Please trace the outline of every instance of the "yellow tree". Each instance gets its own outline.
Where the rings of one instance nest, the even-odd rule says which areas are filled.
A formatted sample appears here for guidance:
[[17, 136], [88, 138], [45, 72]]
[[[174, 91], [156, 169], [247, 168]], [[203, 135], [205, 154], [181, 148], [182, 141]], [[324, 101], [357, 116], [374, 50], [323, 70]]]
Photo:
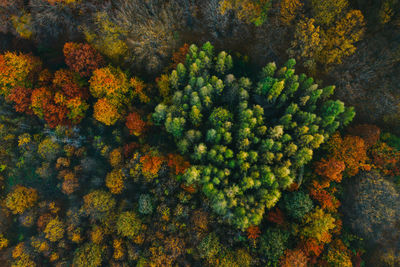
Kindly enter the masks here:
[[10, 209], [13, 214], [22, 214], [25, 210], [34, 206], [38, 199], [38, 194], [35, 188], [28, 188], [23, 186], [17, 185], [13, 190], [13, 191], [8, 194], [5, 200], [5, 206], [9, 209]]
[[220, 3], [220, 10], [221, 14], [225, 14], [227, 11], [231, 10], [235, 11], [235, 13], [238, 19], [246, 23], [252, 23], [258, 26], [262, 24], [267, 18], [268, 12], [271, 6], [272, 2], [271, 0], [222, 0]]

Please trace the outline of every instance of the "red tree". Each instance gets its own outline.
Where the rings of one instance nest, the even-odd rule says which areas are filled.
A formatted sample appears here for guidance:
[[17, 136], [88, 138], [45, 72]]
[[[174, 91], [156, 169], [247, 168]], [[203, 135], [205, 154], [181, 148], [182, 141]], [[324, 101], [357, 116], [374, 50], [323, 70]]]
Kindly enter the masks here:
[[97, 69], [104, 65], [104, 61], [102, 56], [91, 46], [88, 44], [82, 44], [69, 42], [64, 45], [63, 53], [64, 51], [65, 61], [69, 68], [83, 76], [87, 77], [90, 76], [93, 70]]
[[31, 98], [32, 90], [24, 87], [21, 87], [17, 86], [19, 87], [14, 87], [11, 91], [10, 95], [8, 97], [9, 100], [14, 102], [14, 107], [17, 112], [25, 113], [31, 115], [34, 113], [30, 107], [31, 105]]
[[145, 122], [141, 119], [140, 115], [136, 112], [133, 112], [129, 114], [126, 119], [126, 127], [130, 130], [130, 134], [137, 136], [138, 136], [142, 135], [145, 131], [147, 126]]

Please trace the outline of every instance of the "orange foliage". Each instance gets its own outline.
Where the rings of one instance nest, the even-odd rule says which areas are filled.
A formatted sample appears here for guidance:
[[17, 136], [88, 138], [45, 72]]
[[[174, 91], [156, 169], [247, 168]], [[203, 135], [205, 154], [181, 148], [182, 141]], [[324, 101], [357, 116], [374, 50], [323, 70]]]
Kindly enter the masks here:
[[18, 86], [13, 88], [8, 96], [8, 100], [13, 101], [14, 103], [14, 107], [17, 112], [25, 113], [30, 115], [34, 114], [30, 107], [31, 103], [31, 97], [32, 91], [33, 90], [23, 87]]
[[140, 147], [140, 144], [139, 144], [135, 142], [130, 142], [132, 143], [126, 144], [124, 145], [123, 150], [124, 156], [127, 158], [129, 158], [134, 151]]
[[285, 218], [283, 213], [279, 208], [275, 208], [275, 209], [270, 211], [267, 215], [266, 219], [271, 222], [275, 223], [279, 225], [283, 225], [285, 222]]
[[32, 86], [37, 75], [40, 71], [42, 63], [39, 59], [29, 54], [19, 54], [12, 52], [7, 52], [3, 55], [0, 55], [0, 94], [1, 94], [7, 97], [9, 94], [11, 89], [17, 86], [26, 87], [32, 87]]
[[172, 63], [170, 67], [172, 69], [176, 69], [177, 65], [180, 63], [185, 63], [186, 59], [186, 55], [188, 54], [189, 50], [189, 44], [185, 43], [182, 47], [180, 47], [178, 51], [174, 52], [172, 58]]
[[79, 98], [87, 99], [89, 95], [87, 89], [84, 87], [80, 87], [78, 83], [78, 78], [72, 71], [64, 69], [60, 69], [54, 73], [53, 85], [57, 88], [60, 88], [63, 95], [64, 95], [68, 98], [81, 97]]
[[154, 155], [154, 156], [149, 153], [145, 155], [140, 158], [140, 162], [142, 167], [142, 171], [143, 175], [147, 178], [152, 178], [156, 177], [164, 161], [164, 158], [160, 156]]
[[319, 203], [322, 209], [327, 210], [333, 212], [337, 211], [337, 209], [340, 205], [340, 203], [338, 199], [333, 195], [326, 190], [324, 189], [324, 185], [319, 184], [315, 179], [312, 183], [312, 187], [309, 192], [310, 196]]
[[121, 115], [119, 114], [117, 109], [111, 104], [109, 102], [106, 98], [102, 98], [97, 101], [94, 106], [94, 115], [93, 115], [95, 119], [109, 126], [115, 124], [121, 117]]
[[324, 243], [320, 243], [319, 241], [314, 238], [308, 238], [302, 245], [302, 249], [306, 254], [307, 256], [316, 255], [314, 256], [319, 256], [323, 251], [324, 247]]
[[293, 250], [287, 249], [283, 258], [281, 258], [280, 265], [282, 267], [306, 267], [307, 265], [308, 259], [304, 252], [302, 250], [298, 249]]
[[256, 240], [260, 235], [261, 232], [258, 226], [251, 226], [246, 229], [248, 239]]
[[171, 153], [167, 155], [167, 164], [170, 169], [175, 175], [179, 175], [184, 173], [186, 170], [186, 169], [190, 167], [190, 163], [184, 159], [181, 155], [177, 154], [173, 154]]
[[376, 167], [382, 171], [385, 175], [396, 176], [400, 175], [400, 152], [389, 146], [385, 143], [380, 143], [380, 144], [376, 146], [370, 151], [373, 162]]
[[180, 185], [182, 189], [191, 194], [192, 194], [196, 193], [197, 189], [192, 185], [187, 186], [184, 184], [182, 184]]
[[368, 169], [369, 167], [366, 163], [368, 159], [366, 150], [367, 148], [364, 142], [364, 140], [357, 136], [346, 135], [343, 139], [339, 133], [335, 133], [330, 139], [327, 144], [329, 152], [332, 157], [338, 161], [343, 161], [346, 166], [346, 171], [349, 176], [353, 176], [357, 174], [360, 169]]
[[367, 146], [368, 147], [375, 145], [378, 141], [380, 137], [381, 132], [380, 128], [374, 125], [365, 124], [361, 124], [354, 127], [349, 130], [349, 133], [352, 135], [358, 136], [362, 138]]
[[69, 195], [73, 193], [79, 186], [78, 180], [74, 174], [72, 173], [69, 174], [71, 175], [65, 175], [64, 177], [64, 181], [62, 185], [62, 192], [65, 194]]
[[130, 83], [133, 88], [133, 96], [139, 98], [140, 102], [145, 103], [151, 102], [150, 101], [150, 99], [145, 92], [146, 87], [147, 88], [143, 81], [135, 77], [136, 78], [131, 78]]
[[69, 68], [75, 72], [76, 72], [83, 76], [90, 76], [92, 72], [100, 67], [105, 63], [102, 57], [93, 47], [88, 44], [81, 44], [69, 42], [64, 45], [63, 52], [65, 57], [65, 61]]
[[142, 134], [145, 132], [147, 124], [141, 119], [140, 115], [136, 112], [133, 112], [129, 114], [126, 119], [126, 127], [130, 130], [130, 134], [137, 136], [143, 135]]
[[341, 182], [342, 178], [342, 173], [345, 169], [345, 165], [343, 161], [337, 161], [337, 160], [333, 158], [329, 158], [328, 160], [324, 159], [323, 159], [315, 164], [315, 171], [316, 173], [324, 178], [328, 179], [330, 181]]

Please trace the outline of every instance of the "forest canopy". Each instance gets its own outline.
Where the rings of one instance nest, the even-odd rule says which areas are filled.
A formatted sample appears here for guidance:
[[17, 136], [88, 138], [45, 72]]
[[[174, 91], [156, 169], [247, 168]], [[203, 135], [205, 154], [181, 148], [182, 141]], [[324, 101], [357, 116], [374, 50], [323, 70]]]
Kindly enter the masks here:
[[0, 0], [0, 266], [24, 267], [41, 266], [151, 266], [224, 266], [228, 267], [273, 266], [400, 266], [400, 159], [399, 22], [400, 1], [394, 0], [128, 0]]

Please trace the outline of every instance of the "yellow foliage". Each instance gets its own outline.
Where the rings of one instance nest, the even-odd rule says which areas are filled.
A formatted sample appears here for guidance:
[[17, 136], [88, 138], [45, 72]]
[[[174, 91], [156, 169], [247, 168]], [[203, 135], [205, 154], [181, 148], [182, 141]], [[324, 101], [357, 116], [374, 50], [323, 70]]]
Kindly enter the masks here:
[[7, 247], [9, 243], [8, 239], [5, 238], [3, 234], [0, 234], [0, 250], [2, 250], [2, 249]]
[[5, 202], [5, 206], [9, 209], [10, 209], [13, 214], [21, 214], [27, 209], [33, 207], [38, 199], [38, 195], [36, 189], [24, 187], [24, 186], [17, 185], [12, 192], [9, 193], [6, 198]]
[[122, 57], [127, 54], [128, 48], [126, 44], [122, 39], [122, 36], [127, 33], [121, 28], [112, 23], [108, 16], [105, 12], [97, 12], [94, 17], [94, 23], [97, 27], [97, 30], [92, 31], [87, 28], [84, 29], [84, 34], [87, 41], [91, 44], [99, 51], [111, 59], [116, 62]]
[[324, 43], [324, 47], [321, 51], [318, 60], [326, 64], [342, 64], [342, 58], [353, 54], [356, 50], [355, 43], [361, 39], [364, 33], [364, 28], [365, 24], [363, 14], [358, 10], [350, 10], [345, 16], [345, 17], [338, 21], [335, 26], [328, 29], [324, 35], [323, 41]]
[[12, 23], [16, 31], [22, 38], [26, 39], [30, 39], [33, 33], [32, 31], [31, 24], [31, 14], [27, 13], [25, 13], [20, 16], [20, 17], [14, 15], [11, 17], [12, 21]]
[[297, 48], [294, 50], [289, 50], [290, 56], [299, 59], [307, 59], [307, 64], [311, 69], [315, 67], [314, 57], [321, 51], [322, 47], [320, 35], [320, 27], [315, 25], [315, 20], [306, 18], [304, 20], [300, 20], [297, 24], [294, 36], [294, 41], [292, 42], [292, 46]]
[[18, 137], [18, 146], [24, 146], [24, 145], [29, 143], [31, 142], [31, 138], [30, 134], [26, 133], [23, 134]]
[[0, 93], [7, 97], [10, 93], [11, 89], [17, 86], [24, 86], [29, 87], [31, 82], [30, 78], [34, 76], [35, 72], [40, 71], [42, 63], [39, 59], [29, 54], [18, 54], [14, 52], [7, 52], [3, 55], [0, 55]]
[[315, 20], [317, 24], [329, 26], [333, 24], [341, 15], [347, 9], [348, 5], [349, 5], [348, 0], [334, 0], [336, 1], [328, 0], [312, 0], [312, 9], [313, 17]]
[[168, 101], [170, 97], [169, 76], [165, 74], [163, 74], [157, 79], [157, 83], [160, 95], [162, 96], [164, 101]]
[[260, 0], [256, 1], [252, 0], [222, 0], [220, 3], [220, 10], [221, 14], [226, 14], [226, 12], [230, 10], [234, 10], [237, 17], [240, 20], [247, 23], [252, 23], [258, 26], [262, 24], [266, 19], [267, 15], [267, 11], [268, 11], [271, 5], [271, 0]]
[[108, 126], [113, 125], [120, 119], [121, 119], [121, 115], [119, 113], [117, 108], [109, 102], [106, 98], [103, 98], [98, 100], [94, 106], [94, 115], [93, 115], [95, 119], [103, 123]]
[[144, 89], [147, 89], [145, 83], [138, 78], [134, 77], [136, 78], [131, 78], [130, 83], [133, 88], [133, 96], [139, 98], [140, 102], [145, 103], [151, 102], [150, 101], [150, 99], [145, 92], [146, 90]]
[[122, 245], [122, 240], [120, 239], [114, 239], [113, 242], [114, 253], [113, 256], [114, 259], [119, 260], [123, 258], [124, 257], [124, 253]]
[[57, 261], [59, 259], [59, 255], [57, 253], [53, 252], [54, 253], [51, 253], [49, 260], [52, 262]]
[[109, 157], [109, 161], [112, 167], [116, 167], [123, 163], [122, 152], [121, 154], [121, 149], [117, 148], [110, 152]]
[[106, 175], [106, 185], [109, 189], [112, 194], [121, 194], [124, 188], [124, 181], [125, 177], [123, 173], [122, 174], [122, 169], [115, 169]]
[[280, 18], [281, 22], [287, 25], [290, 25], [295, 18], [299, 10], [303, 7], [303, 3], [302, 3], [298, 0], [282, 0], [280, 4]]
[[57, 218], [53, 218], [55, 219], [50, 220], [46, 226], [45, 230], [44, 228], [45, 237], [50, 240], [50, 241], [55, 242], [59, 240], [63, 237], [65, 231], [63, 222]]
[[100, 227], [96, 226], [91, 232], [90, 235], [92, 242], [96, 244], [100, 244], [102, 242], [103, 238], [103, 234], [104, 230]]
[[116, 106], [120, 106], [125, 100], [125, 94], [130, 90], [130, 84], [126, 75], [126, 74], [119, 69], [115, 68], [108, 66], [110, 67], [106, 67], [94, 70], [92, 76], [89, 81], [90, 85], [90, 91], [92, 95], [96, 98], [107, 98], [112, 104]]

